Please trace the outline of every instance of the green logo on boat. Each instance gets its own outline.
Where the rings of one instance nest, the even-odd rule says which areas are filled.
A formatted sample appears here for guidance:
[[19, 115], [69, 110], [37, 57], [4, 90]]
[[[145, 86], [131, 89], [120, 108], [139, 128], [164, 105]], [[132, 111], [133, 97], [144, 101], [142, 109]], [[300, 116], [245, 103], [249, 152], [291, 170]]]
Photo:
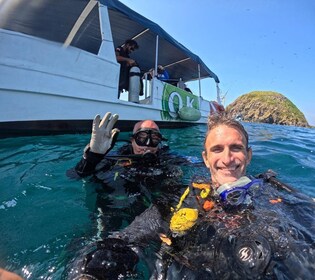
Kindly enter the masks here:
[[188, 120], [195, 121], [199, 119], [201, 115], [199, 109], [199, 100], [198, 96], [196, 96], [181, 89], [169, 84], [165, 84], [164, 86], [162, 98], [162, 109], [161, 116], [162, 120]]

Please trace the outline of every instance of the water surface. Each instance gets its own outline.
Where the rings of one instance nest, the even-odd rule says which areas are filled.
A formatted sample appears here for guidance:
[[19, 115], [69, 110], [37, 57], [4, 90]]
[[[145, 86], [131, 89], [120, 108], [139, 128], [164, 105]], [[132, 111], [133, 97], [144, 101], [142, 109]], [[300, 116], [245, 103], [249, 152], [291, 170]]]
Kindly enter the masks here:
[[[76, 180], [70, 179], [66, 176], [66, 170], [70, 169], [79, 161], [84, 147], [89, 141], [90, 135], [61, 135], [57, 136], [8, 138], [0, 140], [0, 219], [1, 223], [0, 232], [0, 267], [4, 267], [21, 275], [26, 279], [59, 279], [68, 260], [69, 250], [76, 250], [72, 240], [82, 236], [94, 236], [96, 231], [95, 224], [91, 217], [94, 210], [93, 200], [89, 191], [92, 183], [87, 179]], [[253, 159], [248, 171], [252, 174], [257, 174], [271, 168], [278, 173], [278, 178], [300, 190], [311, 197], [315, 197], [315, 129], [262, 124], [245, 124], [245, 128], [249, 131], [250, 145], [253, 150]], [[206, 126], [202, 126], [173, 130], [162, 130], [172, 151], [201, 161], [201, 154]], [[208, 172], [199, 164], [195, 169], [194, 166], [184, 167], [187, 180], [196, 172]], [[128, 139], [128, 133], [120, 133], [120, 139]]]

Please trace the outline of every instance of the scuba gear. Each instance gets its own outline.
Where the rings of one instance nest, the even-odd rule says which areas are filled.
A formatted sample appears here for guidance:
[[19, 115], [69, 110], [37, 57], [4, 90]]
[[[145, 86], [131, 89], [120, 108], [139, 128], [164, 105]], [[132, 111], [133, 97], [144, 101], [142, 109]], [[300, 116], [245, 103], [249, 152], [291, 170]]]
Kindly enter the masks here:
[[[175, 211], [171, 218], [170, 223], [170, 228], [171, 232], [178, 235], [182, 235], [188, 230], [192, 228], [195, 224], [198, 218], [199, 210], [208, 211], [213, 208], [214, 204], [213, 201], [210, 201], [207, 199], [209, 194], [211, 193], [211, 189], [210, 185], [205, 178], [199, 177], [196, 176], [192, 181], [192, 182], [186, 189], [180, 198], [178, 203], [172, 211], [176, 210]], [[189, 206], [195, 206], [195, 208], [189, 207], [182, 207], [185, 202], [185, 204], [189, 203]], [[191, 193], [193, 196], [193, 201], [191, 200]]]
[[132, 166], [130, 165], [136, 166], [140, 164], [142, 166], [148, 166], [155, 165], [159, 163], [159, 160], [158, 155], [150, 152], [147, 152], [143, 154], [139, 154], [119, 155], [108, 155], [104, 157], [106, 159], [116, 161], [116, 165], [127, 166]]
[[219, 195], [223, 203], [234, 206], [242, 204], [245, 200], [248, 193], [248, 190], [253, 186], [260, 186], [262, 182], [262, 179], [258, 179], [250, 180], [248, 177], [244, 176], [242, 177], [236, 181], [231, 183], [226, 183], [220, 186], [216, 191]]
[[195, 224], [198, 217], [198, 211], [197, 209], [187, 208], [183, 208], [174, 213], [174, 214], [171, 219], [170, 224], [170, 228], [172, 232], [180, 233], [184, 232], [189, 229]]
[[236, 271], [242, 271], [242, 274], [245, 274], [249, 277], [255, 278], [262, 274], [266, 269], [271, 259], [272, 249], [268, 240], [264, 236], [256, 234], [250, 233], [247, 234], [243, 232], [243, 236], [237, 238], [234, 247], [234, 254], [236, 261], [231, 259], [231, 266], [234, 266]]
[[[217, 198], [221, 198], [222, 203], [215, 204], [213, 211], [203, 212], [201, 207], [197, 208], [200, 216], [186, 235], [171, 235], [171, 247], [164, 254], [164, 260], [168, 255], [173, 259], [173, 263], [167, 262], [168, 270], [163, 276], [169, 280], [176, 279], [270, 279], [278, 278], [287, 279], [310, 279], [314, 272], [314, 252], [313, 248], [314, 240], [311, 229], [314, 229], [313, 211], [315, 206], [308, 198], [297, 194], [286, 186], [280, 187], [281, 182], [272, 183], [277, 179], [270, 172], [258, 176], [259, 180], [244, 176], [238, 181], [222, 185], [213, 194], [215, 203]], [[181, 209], [195, 208], [196, 204], [187, 193], [181, 198], [180, 205]], [[251, 207], [227, 209], [225, 205], [240, 205], [247, 197], [251, 199]], [[202, 194], [198, 190], [198, 185], [205, 190], [202, 184], [196, 184], [192, 182], [190, 194], [194, 194], [197, 199]], [[269, 200], [276, 196], [278, 204], [271, 206]], [[305, 203], [309, 203], [309, 211], [301, 211], [301, 207], [305, 208]], [[210, 194], [206, 199], [212, 199]]]
[[127, 246], [126, 242], [120, 239], [114, 238], [107, 238], [102, 241], [96, 242], [96, 248], [87, 254], [84, 259], [81, 269], [82, 276], [86, 276], [91, 277], [89, 279], [96, 279], [100, 280], [105, 279], [119, 279], [119, 275], [125, 275], [132, 272], [134, 268], [138, 261], [138, 256], [131, 248]]
[[93, 122], [91, 138], [89, 145], [91, 152], [103, 155], [107, 153], [113, 148], [117, 138], [120, 131], [117, 128], [113, 129], [113, 127], [117, 121], [120, 116], [116, 114], [112, 115], [108, 111], [104, 116], [102, 120], [100, 119], [100, 115], [98, 115], [94, 118]]
[[160, 144], [162, 140], [166, 140], [166, 139], [162, 137], [161, 133], [156, 129], [154, 129], [142, 128], [134, 133], [132, 136], [134, 138], [137, 145], [140, 146], [156, 147]]

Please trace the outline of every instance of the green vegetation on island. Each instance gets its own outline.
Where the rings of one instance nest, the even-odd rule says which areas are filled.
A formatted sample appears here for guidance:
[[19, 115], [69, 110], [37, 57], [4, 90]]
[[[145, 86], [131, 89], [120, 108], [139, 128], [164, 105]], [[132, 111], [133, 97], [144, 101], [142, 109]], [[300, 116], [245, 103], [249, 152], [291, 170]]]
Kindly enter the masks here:
[[246, 122], [252, 122], [276, 124], [285, 125], [291, 125], [305, 127], [310, 127], [303, 113], [287, 98], [281, 94], [276, 92], [268, 91], [254, 91], [243, 95], [238, 98], [226, 108], [227, 113], [234, 118], [238, 118]]

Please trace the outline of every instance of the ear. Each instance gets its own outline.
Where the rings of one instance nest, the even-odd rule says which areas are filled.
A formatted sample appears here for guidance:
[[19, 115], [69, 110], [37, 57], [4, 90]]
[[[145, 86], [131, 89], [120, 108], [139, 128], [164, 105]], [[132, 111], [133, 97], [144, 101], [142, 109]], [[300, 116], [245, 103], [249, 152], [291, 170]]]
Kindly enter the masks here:
[[210, 166], [208, 162], [207, 157], [206, 151], [203, 151], [202, 154], [203, 160], [207, 168], [210, 168]]

